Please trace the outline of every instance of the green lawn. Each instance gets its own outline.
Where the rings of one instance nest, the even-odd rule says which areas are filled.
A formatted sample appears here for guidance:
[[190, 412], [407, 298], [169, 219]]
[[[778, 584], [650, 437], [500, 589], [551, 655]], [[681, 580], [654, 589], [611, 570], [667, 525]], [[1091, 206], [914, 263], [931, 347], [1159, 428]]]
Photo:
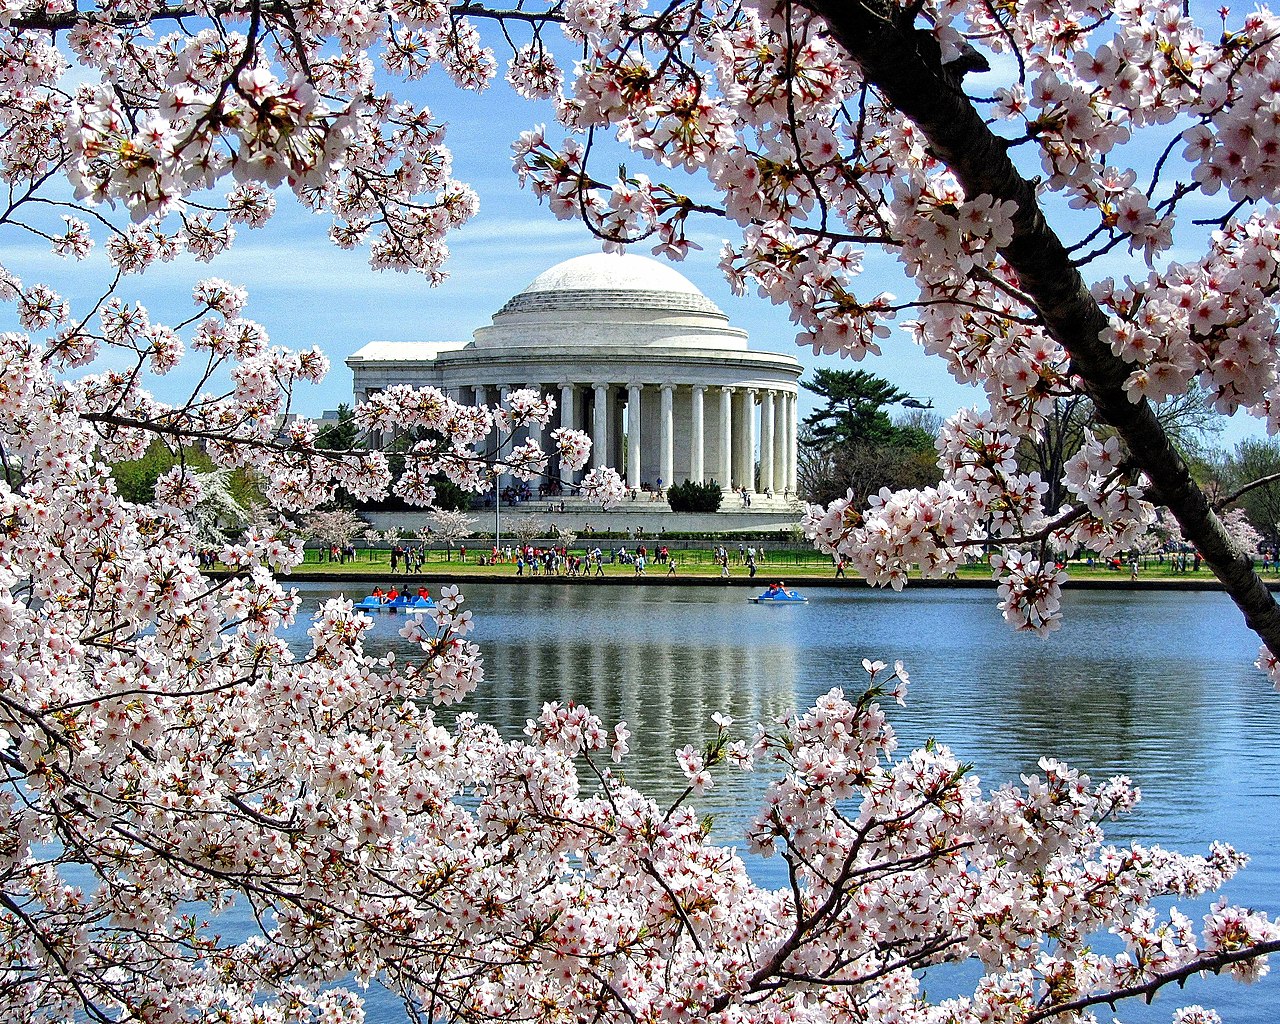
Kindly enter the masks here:
[[[767, 579], [781, 575], [798, 579], [834, 576], [831, 559], [806, 546], [769, 549], [758, 563], [757, 578]], [[464, 562], [459, 551], [453, 551], [451, 559], [442, 551], [431, 551], [422, 571], [434, 574], [447, 573], [464, 578], [507, 578], [515, 575], [515, 564], [480, 565], [477, 557], [488, 549], [468, 550]], [[293, 572], [296, 577], [318, 572], [330, 575], [391, 574], [389, 551], [362, 551], [345, 563], [321, 560], [319, 551], [308, 551], [306, 561]], [[721, 572], [709, 546], [675, 550], [678, 576], [716, 577]], [[1149, 558], [1140, 562], [1139, 579], [1144, 580], [1211, 579], [1210, 571], [1202, 566], [1199, 571], [1174, 572], [1169, 563]], [[1101, 565], [1090, 566], [1083, 560], [1073, 560], [1067, 568], [1073, 578], [1127, 581], [1131, 575], [1127, 563], [1121, 571], [1110, 570]], [[989, 579], [992, 573], [985, 563], [977, 562], [961, 568], [958, 575], [966, 579]], [[605, 562], [605, 576], [632, 576], [635, 572], [631, 565]], [[644, 541], [649, 550], [647, 576], [665, 576], [668, 568], [653, 562], [654, 542]], [[730, 573], [735, 577], [745, 576], [747, 569], [738, 559], [737, 547], [731, 547]], [[636, 544], [626, 544], [628, 551], [635, 552]], [[622, 542], [613, 541], [612, 550], [622, 546]], [[574, 552], [581, 555], [585, 549], [575, 547]], [[1276, 578], [1276, 574], [1269, 570], [1267, 578]]]

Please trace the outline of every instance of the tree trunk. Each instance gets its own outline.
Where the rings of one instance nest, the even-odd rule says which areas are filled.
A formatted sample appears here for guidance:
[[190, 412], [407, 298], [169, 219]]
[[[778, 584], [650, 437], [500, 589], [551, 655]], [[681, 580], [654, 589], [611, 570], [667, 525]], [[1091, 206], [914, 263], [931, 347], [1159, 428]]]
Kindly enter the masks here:
[[1062, 243], [1044, 219], [1032, 183], [1020, 175], [1007, 154], [1005, 143], [993, 134], [963, 91], [960, 79], [943, 66], [936, 46], [917, 47], [921, 37], [911, 24], [895, 23], [896, 7], [867, 0], [802, 0], [804, 6], [821, 15], [870, 83], [888, 103], [917, 125], [930, 142], [931, 152], [951, 169], [970, 198], [983, 194], [1016, 203], [1013, 240], [1000, 252], [1019, 276], [1021, 289], [1032, 298], [1045, 329], [1066, 351], [1101, 419], [1114, 427], [1155, 490], [1245, 616], [1246, 621], [1272, 652], [1280, 656], [1280, 608], [1252, 567], [1252, 558], [1234, 546], [1145, 399], [1133, 404], [1121, 386], [1132, 370], [1100, 339], [1109, 319], [1093, 298]]

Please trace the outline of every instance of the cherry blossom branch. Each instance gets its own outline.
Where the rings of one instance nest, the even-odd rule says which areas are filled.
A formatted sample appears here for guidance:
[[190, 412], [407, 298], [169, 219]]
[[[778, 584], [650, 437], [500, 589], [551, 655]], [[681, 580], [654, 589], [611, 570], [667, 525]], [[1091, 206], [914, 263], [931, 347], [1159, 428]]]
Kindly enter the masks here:
[[93, 999], [88, 996], [75, 971], [71, 970], [61, 952], [47, 937], [44, 930], [13, 900], [7, 892], [0, 890], [0, 906], [23, 922], [28, 932], [60, 969], [64, 977], [68, 979], [77, 993], [82, 1009], [91, 1017], [105, 1024], [112, 1024], [113, 1018], [100, 1010]]
[[925, 134], [937, 156], [953, 170], [969, 196], [985, 195], [1015, 204], [1013, 240], [1001, 250], [1042, 319], [1046, 331], [1070, 354], [1073, 368], [1102, 417], [1115, 428], [1180, 525], [1269, 650], [1280, 657], [1280, 606], [1253, 569], [1252, 560], [1234, 545], [1146, 400], [1133, 402], [1123, 386], [1131, 370], [1101, 339], [1110, 324], [1040, 209], [1034, 184], [1019, 174], [1005, 148], [935, 56], [919, 48], [917, 40], [892, 24], [879, 0], [861, 0], [847, 5], [826, 0], [806, 0], [806, 5], [826, 18], [834, 34], [872, 83]]
[[[173, 5], [149, 9], [145, 16], [115, 14], [103, 19], [100, 15], [92, 18], [118, 28], [140, 27], [148, 23], [245, 16], [245, 5], [237, 0], [225, 0], [223, 2], [191, 6]], [[554, 10], [532, 12], [517, 8], [503, 9], [466, 1], [452, 6], [454, 15], [486, 20], [522, 22], [537, 26], [564, 22], [564, 16]], [[8, 28], [15, 31], [59, 32], [69, 30], [91, 19], [84, 12], [74, 11], [54, 13], [46, 9], [28, 9], [10, 20]], [[273, 0], [259, 5], [264, 14], [285, 18], [293, 10], [285, 0]]]
[[1216, 974], [1233, 965], [1248, 962], [1264, 956], [1280, 952], [1280, 939], [1253, 944], [1243, 949], [1224, 951], [1200, 958], [1171, 971], [1157, 974], [1143, 983], [1037, 1009], [1025, 1018], [1027, 1024], [1032, 1024], [1068, 1013], [1076, 1013], [1094, 1006], [1107, 1005], [1114, 1009], [1118, 1001], [1135, 998], [1144, 998], [1148, 1001], [1161, 989], [1171, 984], [1181, 985], [1194, 976], [1208, 971]]
[[[956, 957], [947, 957], [939, 960], [937, 955], [964, 945], [964, 939], [959, 936], [948, 936], [938, 932], [916, 952], [886, 961], [874, 970], [850, 977], [838, 977], [829, 975], [816, 975], [784, 971], [778, 974], [779, 984], [796, 983], [810, 986], [840, 988], [852, 988], [864, 986], [903, 969], [915, 970], [930, 967], [942, 962], [954, 961]], [[885, 952], [890, 947], [885, 947], [880, 951]]]

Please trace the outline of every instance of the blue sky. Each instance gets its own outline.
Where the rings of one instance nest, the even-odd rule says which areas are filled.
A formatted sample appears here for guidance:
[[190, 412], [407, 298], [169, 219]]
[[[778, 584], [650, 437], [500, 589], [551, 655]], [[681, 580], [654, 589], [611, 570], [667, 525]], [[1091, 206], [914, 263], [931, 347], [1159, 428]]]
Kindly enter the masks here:
[[[342, 360], [372, 340], [462, 340], [543, 270], [564, 259], [600, 248], [597, 240], [578, 222], [560, 222], [519, 185], [510, 168], [510, 143], [523, 129], [552, 120], [549, 105], [522, 101], [500, 78], [484, 95], [459, 92], [436, 73], [424, 83], [398, 84], [400, 90], [424, 91], [435, 115], [450, 124], [446, 141], [454, 153], [454, 175], [477, 190], [481, 206], [478, 216], [450, 238], [450, 280], [433, 289], [421, 276], [369, 271], [364, 250], [341, 251], [327, 241], [328, 218], [302, 210], [286, 191], [280, 194], [277, 214], [262, 231], [240, 230], [234, 247], [209, 265], [185, 257], [151, 269], [143, 278], [126, 279], [120, 294], [143, 302], [157, 319], [174, 322], [190, 314], [191, 285], [205, 276], [218, 276], [249, 288], [248, 315], [266, 326], [274, 343], [295, 347], [321, 346], [335, 366], [325, 385], [300, 392], [297, 411], [315, 415], [351, 399], [351, 377]], [[807, 369], [854, 365], [798, 348], [785, 310], [756, 295], [734, 296], [716, 267], [725, 225], [707, 221], [690, 237], [703, 246], [678, 267], [750, 335], [752, 348], [795, 354]], [[919, 398], [932, 401], [941, 415], [984, 400], [981, 391], [954, 383], [941, 360], [925, 356], [901, 330], [883, 344], [884, 354], [859, 364]], [[47, 281], [81, 308], [103, 291], [108, 277], [100, 250], [85, 264], [71, 264], [54, 257], [40, 239], [11, 238], [1, 261], [28, 283]], [[901, 296], [910, 294], [891, 259], [869, 255], [861, 289], [868, 296], [886, 289]], [[1239, 416], [1228, 422], [1218, 442], [1227, 445], [1263, 431], [1251, 417]], [[601, 152], [596, 173], [603, 174], [626, 155], [618, 150]], [[1117, 259], [1116, 270], [1145, 274], [1140, 261]], [[630, 170], [658, 171], [633, 157], [627, 161]], [[812, 408], [807, 393], [802, 393], [801, 414]], [[11, 315], [0, 315], [0, 328], [12, 327]], [[631, 251], [647, 254], [642, 244]]]

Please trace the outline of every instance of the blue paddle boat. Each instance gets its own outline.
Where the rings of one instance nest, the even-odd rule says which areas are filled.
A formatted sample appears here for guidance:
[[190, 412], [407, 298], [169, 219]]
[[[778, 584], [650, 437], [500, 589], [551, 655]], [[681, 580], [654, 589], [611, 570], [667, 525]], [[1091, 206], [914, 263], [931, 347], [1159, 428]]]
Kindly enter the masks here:
[[371, 595], [366, 596], [354, 606], [357, 610], [368, 612], [376, 612], [416, 614], [435, 607], [434, 601], [429, 597], [406, 595], [397, 595], [394, 600], [388, 600]]
[[757, 596], [749, 598], [752, 603], [769, 605], [778, 604], [803, 604], [808, 603], [808, 599], [796, 591], [788, 589], [780, 585], [769, 588]]

